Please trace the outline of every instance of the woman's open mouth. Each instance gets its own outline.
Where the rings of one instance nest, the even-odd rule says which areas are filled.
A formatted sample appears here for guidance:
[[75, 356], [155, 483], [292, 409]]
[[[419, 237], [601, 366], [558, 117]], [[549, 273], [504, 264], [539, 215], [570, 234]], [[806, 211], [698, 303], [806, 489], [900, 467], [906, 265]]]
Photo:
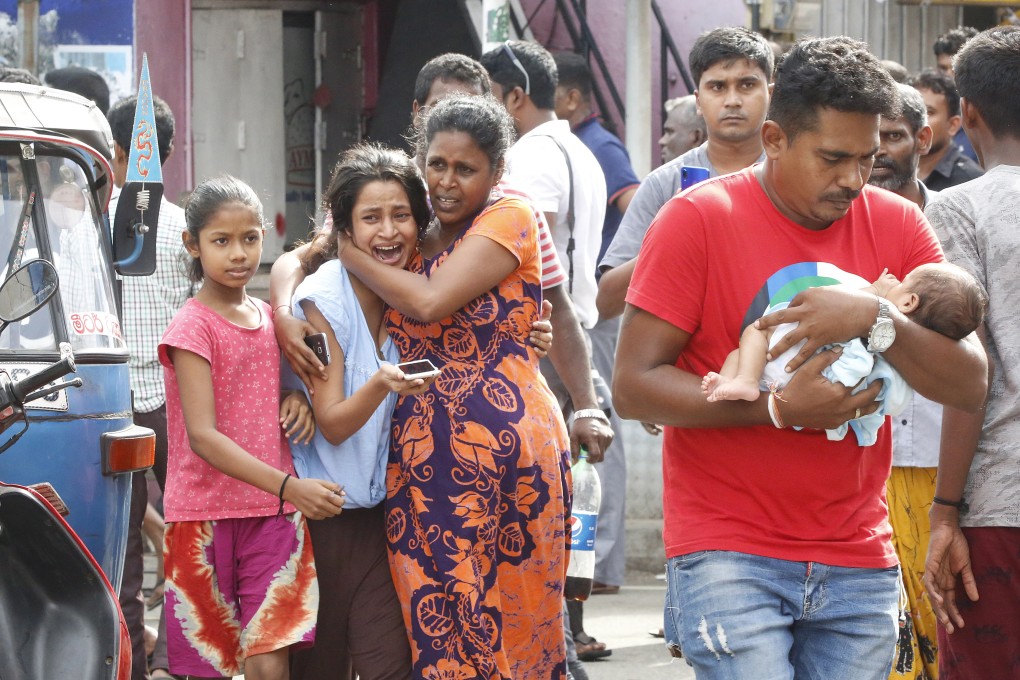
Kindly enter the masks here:
[[376, 259], [385, 264], [392, 265], [401, 264], [404, 251], [404, 247], [398, 243], [393, 245], [376, 246], [372, 248], [373, 255]]

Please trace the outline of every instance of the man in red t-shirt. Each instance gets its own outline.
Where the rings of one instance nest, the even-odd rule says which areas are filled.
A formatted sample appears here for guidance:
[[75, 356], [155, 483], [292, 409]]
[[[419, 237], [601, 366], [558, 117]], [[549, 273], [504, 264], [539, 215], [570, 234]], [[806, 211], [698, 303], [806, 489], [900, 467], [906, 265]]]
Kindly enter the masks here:
[[[742, 172], [709, 180], [671, 199], [659, 213], [645, 240], [628, 296], [614, 383], [614, 398], [623, 417], [667, 424], [663, 456], [665, 540], [669, 562], [665, 628], [700, 678], [787, 677], [847, 677], [877, 680], [888, 676], [897, 633], [898, 565], [891, 543], [884, 490], [892, 459], [888, 428], [883, 428], [875, 445], [861, 448], [853, 437], [830, 442], [822, 431], [876, 410], [880, 382], [855, 394], [820, 375], [839, 355], [817, 348], [857, 337], [886, 358], [916, 390], [930, 398], [968, 410], [978, 410], [984, 397], [987, 359], [973, 338], [957, 342], [915, 324], [884, 301], [856, 289], [825, 285], [858, 277], [874, 281], [885, 267], [900, 279], [922, 263], [943, 261], [942, 249], [917, 206], [893, 194], [866, 185], [879, 144], [879, 116], [896, 114], [894, 83], [863, 43], [839, 37], [799, 42], [778, 67], [769, 117], [761, 130], [767, 161]], [[807, 342], [787, 367], [799, 370], [784, 390], [750, 402], [708, 402], [700, 390], [701, 376], [721, 364], [746, 327], [770, 305], [793, 298], [789, 307], [757, 322], [764, 327], [787, 321], [801, 324], [772, 350], [775, 357], [801, 340]]]

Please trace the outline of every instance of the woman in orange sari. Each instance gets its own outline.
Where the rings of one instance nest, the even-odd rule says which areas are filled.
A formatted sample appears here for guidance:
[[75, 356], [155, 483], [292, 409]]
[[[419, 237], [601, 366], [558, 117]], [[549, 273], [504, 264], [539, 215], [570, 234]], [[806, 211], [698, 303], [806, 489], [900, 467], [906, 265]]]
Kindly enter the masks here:
[[341, 246], [341, 262], [388, 303], [387, 328], [404, 361], [427, 359], [443, 370], [427, 393], [401, 399], [396, 407], [387, 480], [386, 518], [391, 568], [411, 640], [415, 678], [501, 679], [564, 678], [565, 660], [561, 614], [569, 508], [569, 445], [566, 430], [553, 396], [539, 374], [537, 358], [527, 338], [541, 305], [540, 257], [533, 213], [528, 205], [515, 198], [490, 199], [490, 192], [500, 178], [513, 124], [501, 105], [490, 97], [453, 97], [437, 103], [420, 129], [418, 143], [424, 152], [426, 177], [436, 218], [406, 270], [391, 268], [355, 248]]

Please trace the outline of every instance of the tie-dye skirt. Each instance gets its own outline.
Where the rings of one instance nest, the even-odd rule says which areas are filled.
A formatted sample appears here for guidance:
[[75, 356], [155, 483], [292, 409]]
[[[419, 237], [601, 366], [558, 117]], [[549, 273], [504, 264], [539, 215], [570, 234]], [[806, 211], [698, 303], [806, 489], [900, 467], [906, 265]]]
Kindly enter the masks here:
[[311, 543], [305, 520], [299, 512], [284, 516], [167, 523], [164, 540], [167, 643], [170, 670], [174, 675], [231, 676], [242, 674], [246, 658], [292, 646], [303, 647], [314, 643], [319, 594]]

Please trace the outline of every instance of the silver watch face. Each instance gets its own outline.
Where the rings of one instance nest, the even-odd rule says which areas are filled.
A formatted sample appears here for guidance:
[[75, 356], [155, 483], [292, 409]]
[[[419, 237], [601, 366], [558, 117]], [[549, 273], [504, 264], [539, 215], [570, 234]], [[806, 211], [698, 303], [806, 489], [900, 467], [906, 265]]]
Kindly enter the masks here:
[[890, 347], [895, 339], [895, 327], [891, 319], [880, 319], [873, 327], [869, 336], [868, 349], [873, 352], [883, 352]]

